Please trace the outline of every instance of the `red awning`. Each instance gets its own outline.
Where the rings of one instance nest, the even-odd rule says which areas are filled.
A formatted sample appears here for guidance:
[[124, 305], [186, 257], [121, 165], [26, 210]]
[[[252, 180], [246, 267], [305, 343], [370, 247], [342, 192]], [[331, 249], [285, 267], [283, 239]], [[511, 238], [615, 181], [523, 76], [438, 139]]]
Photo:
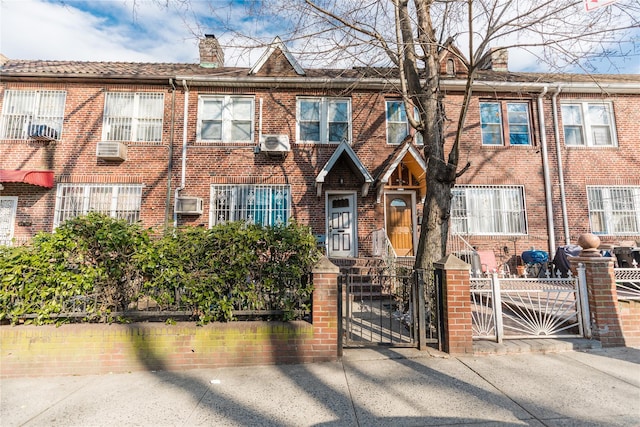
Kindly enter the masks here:
[[54, 184], [54, 171], [38, 170], [0, 170], [0, 182], [13, 182], [30, 184], [47, 188], [53, 188]]

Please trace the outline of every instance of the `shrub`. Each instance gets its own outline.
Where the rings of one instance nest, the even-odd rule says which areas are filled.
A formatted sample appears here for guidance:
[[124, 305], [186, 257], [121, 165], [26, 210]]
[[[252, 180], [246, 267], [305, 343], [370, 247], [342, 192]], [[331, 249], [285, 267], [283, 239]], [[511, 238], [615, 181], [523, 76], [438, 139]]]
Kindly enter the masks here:
[[0, 319], [10, 319], [13, 323], [25, 315], [36, 315], [35, 323], [49, 322], [53, 314], [71, 310], [74, 302], [82, 302], [82, 311], [94, 316], [101, 316], [113, 310], [122, 310], [140, 289], [141, 279], [134, 255], [137, 250], [149, 244], [148, 233], [137, 226], [96, 213], [70, 220], [62, 224], [52, 233], [38, 233], [30, 246], [4, 249], [0, 254], [1, 295], [0, 300]]
[[15, 323], [26, 317], [32, 317], [37, 324], [61, 321], [68, 312], [78, 311], [86, 315], [85, 321], [109, 318], [112, 312], [124, 312], [138, 300], [146, 300], [166, 310], [179, 308], [190, 311], [202, 324], [214, 320], [232, 320], [234, 310], [283, 310], [285, 320], [295, 318], [299, 309], [307, 310], [312, 290], [308, 275], [318, 257], [315, 241], [308, 228], [294, 223], [276, 227], [268, 227], [236, 222], [216, 226], [211, 229], [188, 227], [171, 230], [163, 237], [151, 241], [149, 232], [138, 225], [95, 213], [64, 222], [52, 233], [39, 233], [30, 246], [0, 249], [0, 319]]
[[187, 228], [175, 230], [156, 242], [145, 257], [143, 268], [146, 278], [146, 293], [162, 306], [180, 305], [192, 310], [202, 323], [214, 320], [232, 320], [234, 310], [283, 310], [285, 319], [293, 318], [295, 308], [307, 309], [313, 286], [306, 278], [318, 257], [315, 241], [308, 228], [294, 223], [276, 227], [267, 227], [239, 222], [232, 222], [215, 226], [209, 230], [201, 228]]

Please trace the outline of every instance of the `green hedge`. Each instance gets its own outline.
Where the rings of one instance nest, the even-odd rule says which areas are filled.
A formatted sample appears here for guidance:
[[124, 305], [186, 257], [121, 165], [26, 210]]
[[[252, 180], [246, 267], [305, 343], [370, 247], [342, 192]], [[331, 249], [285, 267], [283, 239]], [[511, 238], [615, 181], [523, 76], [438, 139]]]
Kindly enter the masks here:
[[62, 322], [61, 314], [78, 311], [83, 313], [85, 321], [103, 320], [115, 312], [122, 312], [142, 301], [165, 310], [188, 310], [201, 322], [233, 320], [233, 310], [276, 310], [284, 312], [284, 320], [294, 319], [301, 310], [307, 310], [312, 290], [308, 275], [319, 256], [314, 238], [307, 227], [292, 223], [277, 227], [270, 227], [234, 222], [216, 226], [211, 229], [188, 227], [170, 230], [161, 238], [152, 238], [152, 230], [142, 229], [139, 225], [97, 214], [91, 214], [65, 222], [52, 233], [39, 233], [28, 247], [0, 248], [0, 319], [16, 323], [27, 317], [36, 324]]

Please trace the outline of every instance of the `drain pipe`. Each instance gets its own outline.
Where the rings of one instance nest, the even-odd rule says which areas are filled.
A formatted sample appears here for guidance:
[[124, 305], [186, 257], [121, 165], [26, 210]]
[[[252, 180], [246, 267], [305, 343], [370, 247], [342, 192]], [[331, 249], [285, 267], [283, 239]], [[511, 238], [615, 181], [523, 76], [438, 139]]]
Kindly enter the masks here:
[[182, 83], [185, 91], [184, 100], [183, 125], [183, 132], [182, 155], [182, 162], [181, 179], [180, 186], [176, 188], [175, 192], [174, 207], [173, 220], [174, 228], [177, 227], [177, 222], [178, 224], [176, 209], [178, 196], [180, 191], [184, 189], [186, 185], [186, 168], [187, 146], [187, 134], [188, 116], [188, 112], [189, 90], [187, 85], [186, 80], [183, 79]]
[[168, 154], [167, 175], [167, 188], [165, 204], [165, 213], [164, 224], [165, 230], [168, 225], [171, 197], [172, 174], [173, 164], [173, 152], [175, 120], [175, 97], [176, 87], [173, 78], [169, 78], [169, 84], [171, 88], [171, 111], [170, 134]]
[[539, 95], [537, 100], [538, 104], [539, 123], [542, 155], [544, 181], [547, 217], [547, 223], [549, 244], [550, 258], [553, 258], [555, 253], [555, 236], [553, 214], [553, 209], [550, 174], [549, 168], [547, 144], [544, 116], [544, 104], [543, 99], [548, 90], [547, 85]]
[[552, 107], [554, 134], [556, 147], [557, 161], [559, 185], [561, 202], [561, 207], [564, 233], [565, 245], [571, 245], [571, 238], [569, 228], [565, 187], [563, 165], [559, 127], [557, 98], [563, 88], [560, 84], [556, 89], [555, 93], [552, 96]]

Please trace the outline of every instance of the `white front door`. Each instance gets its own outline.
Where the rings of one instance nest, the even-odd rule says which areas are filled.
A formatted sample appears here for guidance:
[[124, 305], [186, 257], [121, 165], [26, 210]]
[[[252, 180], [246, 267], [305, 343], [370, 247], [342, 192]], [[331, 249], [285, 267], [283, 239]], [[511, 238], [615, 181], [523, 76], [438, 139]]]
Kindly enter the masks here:
[[0, 197], [0, 245], [10, 246], [12, 243], [16, 213], [18, 197], [14, 196], [10, 196], [6, 197]]
[[355, 217], [355, 203], [356, 199], [354, 194], [335, 194], [328, 196], [328, 256], [337, 258], [342, 257], [355, 257]]

